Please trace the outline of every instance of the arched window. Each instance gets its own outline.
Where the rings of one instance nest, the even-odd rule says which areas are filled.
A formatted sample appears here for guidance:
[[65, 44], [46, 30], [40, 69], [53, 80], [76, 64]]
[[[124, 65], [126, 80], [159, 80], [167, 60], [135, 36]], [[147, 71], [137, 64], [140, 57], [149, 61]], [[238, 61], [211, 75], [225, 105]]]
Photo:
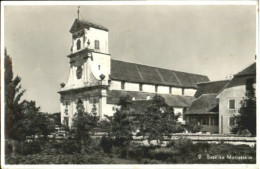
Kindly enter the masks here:
[[81, 47], [81, 41], [79, 40], [77, 40], [77, 49], [78, 51]]

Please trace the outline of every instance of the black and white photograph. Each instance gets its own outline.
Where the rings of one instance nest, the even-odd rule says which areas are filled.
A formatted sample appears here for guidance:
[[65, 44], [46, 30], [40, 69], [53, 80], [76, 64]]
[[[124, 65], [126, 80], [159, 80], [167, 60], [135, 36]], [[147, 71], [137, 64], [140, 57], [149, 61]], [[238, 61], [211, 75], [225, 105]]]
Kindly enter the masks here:
[[156, 2], [128, 3], [120, 2], [95, 2], [91, 3], [53, 2], [38, 3], [34, 2], [9, 2], [1, 3], [1, 114], [1, 168], [13, 168], [20, 166], [55, 168], [61, 166], [89, 166], [94, 168], [121, 164], [129, 168], [142, 168], [148, 165], [154, 167], [164, 165], [169, 168], [179, 165], [190, 167], [194, 164], [205, 164], [209, 167], [231, 164], [239, 168], [258, 168], [256, 157], [257, 152], [256, 79], [256, 63], [258, 59], [258, 1], [247, 1], [235, 3], [165, 3]]

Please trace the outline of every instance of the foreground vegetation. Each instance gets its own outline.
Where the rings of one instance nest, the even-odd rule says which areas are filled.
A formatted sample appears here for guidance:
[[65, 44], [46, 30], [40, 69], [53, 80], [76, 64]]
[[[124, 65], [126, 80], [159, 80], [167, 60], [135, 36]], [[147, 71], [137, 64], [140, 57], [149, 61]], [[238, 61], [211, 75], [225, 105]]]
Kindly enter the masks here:
[[204, 163], [202, 164], [233, 163], [239, 163], [256, 164], [256, 148], [245, 145], [214, 144], [201, 143], [193, 144], [190, 140], [181, 138], [175, 141], [171, 141], [166, 147], [156, 146], [148, 146], [139, 145], [136, 143], [130, 143], [128, 147], [126, 148], [119, 147], [105, 137], [101, 139], [95, 139], [84, 153], [77, 150], [76, 145], [71, 142], [63, 141], [65, 142], [48, 142], [28, 143], [24, 145], [23, 150], [17, 150], [20, 152], [12, 157], [7, 155], [6, 162], [8, 164], [185, 164], [197, 164]]

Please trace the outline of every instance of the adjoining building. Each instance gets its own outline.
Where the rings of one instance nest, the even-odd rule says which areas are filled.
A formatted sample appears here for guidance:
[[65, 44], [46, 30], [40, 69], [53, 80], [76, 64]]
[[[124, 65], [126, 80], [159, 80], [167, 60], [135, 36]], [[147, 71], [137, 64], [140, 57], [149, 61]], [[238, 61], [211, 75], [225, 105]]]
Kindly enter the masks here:
[[197, 84], [199, 88], [195, 94], [196, 99], [192, 103], [188, 111], [184, 113], [184, 115], [186, 122], [193, 120], [196, 120], [197, 123], [202, 126], [201, 132], [208, 133], [231, 134], [231, 126], [235, 125], [234, 116], [237, 115], [239, 110], [241, 106], [240, 104], [245, 95], [247, 91], [256, 90], [256, 63], [253, 63], [248, 67], [236, 74], [234, 76], [230, 81], [224, 80], [223, 81], [209, 82]]
[[108, 29], [100, 25], [91, 23], [87, 21], [76, 19], [71, 27], [70, 32], [72, 35], [72, 41], [71, 54], [68, 55], [70, 66], [69, 78], [66, 83], [61, 83], [60, 98], [61, 121], [66, 124], [71, 125], [72, 119], [77, 110], [76, 111], [77, 104], [82, 104], [86, 112], [91, 113], [100, 117], [100, 119], [104, 117], [104, 115], [112, 116], [115, 110], [116, 105], [120, 96], [125, 95], [130, 95], [133, 100], [150, 100], [155, 94], [159, 94], [163, 96], [168, 104], [174, 108], [174, 112], [183, 114], [186, 109], [189, 108], [193, 100], [198, 87], [196, 83], [206, 82], [210, 80], [207, 76], [166, 69], [122, 61], [111, 59], [111, 55], [109, 54]]
[[235, 124], [234, 117], [234, 115], [237, 115], [239, 110], [241, 106], [240, 104], [243, 99], [244, 98], [247, 91], [255, 90], [256, 88], [256, 63], [251, 64], [251, 65], [235, 75], [234, 76], [231, 81], [227, 84], [217, 96], [219, 100], [219, 133], [222, 134], [230, 134], [231, 132], [231, 126]]
[[219, 129], [219, 99], [217, 98], [216, 97], [219, 92], [227, 85], [229, 81], [227, 80], [223, 80], [221, 81], [214, 81], [197, 84], [199, 88], [195, 94], [196, 99], [193, 101], [190, 107], [187, 112], [184, 113], [184, 116], [187, 123], [191, 122], [192, 121], [196, 123], [202, 127], [201, 130], [202, 133], [218, 133]]

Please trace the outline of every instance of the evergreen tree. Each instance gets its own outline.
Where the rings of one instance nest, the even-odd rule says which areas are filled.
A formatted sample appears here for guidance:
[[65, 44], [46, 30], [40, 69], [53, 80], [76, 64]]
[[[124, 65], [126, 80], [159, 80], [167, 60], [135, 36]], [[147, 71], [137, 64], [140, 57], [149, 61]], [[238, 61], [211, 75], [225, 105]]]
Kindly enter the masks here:
[[127, 96], [120, 97], [118, 105], [121, 107], [118, 109], [116, 109], [116, 111], [113, 116], [112, 123], [112, 129], [111, 134], [115, 140], [115, 143], [120, 146], [125, 147], [133, 140], [132, 133], [133, 132], [132, 119], [130, 106], [131, 106], [131, 98], [129, 95]]
[[4, 61], [4, 65], [5, 71], [4, 69], [5, 77], [5, 91], [4, 89], [5, 95], [5, 136], [8, 141], [8, 143], [10, 143], [12, 155], [14, 156], [15, 155], [16, 147], [16, 141], [21, 139], [19, 135], [17, 135], [17, 131], [21, 129], [19, 121], [22, 119], [22, 111], [20, 103], [20, 100], [23, 95], [25, 91], [26, 90], [21, 90], [21, 84], [20, 86], [21, 78], [17, 75], [14, 79], [13, 76], [12, 60], [11, 58], [7, 53], [6, 48], [5, 51], [4, 55], [5, 55]]
[[84, 108], [82, 103], [80, 100], [77, 105], [77, 111], [74, 116], [72, 121], [71, 134], [74, 139], [75, 139], [77, 146], [79, 152], [84, 153], [85, 151], [86, 146], [90, 144], [91, 142], [91, 133], [93, 130], [97, 125], [98, 117], [95, 116], [89, 113], [84, 112]]

